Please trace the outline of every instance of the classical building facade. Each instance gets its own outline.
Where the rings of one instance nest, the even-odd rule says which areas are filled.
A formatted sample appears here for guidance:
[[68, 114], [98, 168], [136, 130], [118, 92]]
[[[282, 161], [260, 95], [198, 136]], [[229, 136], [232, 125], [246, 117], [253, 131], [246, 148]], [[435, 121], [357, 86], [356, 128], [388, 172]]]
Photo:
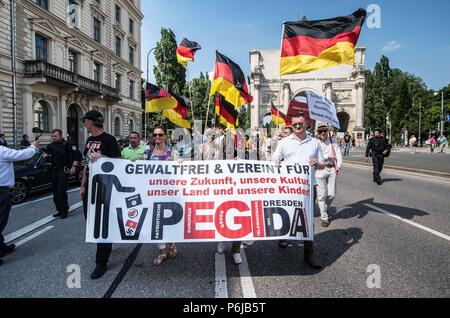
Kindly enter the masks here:
[[[141, 27], [143, 18], [140, 0], [17, 0], [16, 9], [16, 44], [17, 79], [16, 99], [17, 103], [16, 122], [17, 139], [20, 141], [22, 134], [28, 134], [32, 140], [34, 126], [44, 130], [43, 143], [50, 142], [50, 131], [56, 128], [62, 129], [64, 135], [82, 149], [88, 136], [81, 121], [83, 114], [89, 110], [96, 109], [103, 113], [105, 118], [105, 130], [119, 138], [134, 130], [140, 131], [142, 113], [140, 97], [141, 77]], [[13, 96], [11, 59], [12, 55], [10, 1], [0, 0], [0, 127], [11, 143], [13, 132]]]
[[335, 103], [342, 131], [353, 132], [361, 143], [364, 138], [364, 96], [365, 74], [365, 48], [357, 48], [355, 54], [355, 65], [341, 65], [308, 73], [285, 76], [280, 80], [279, 66], [280, 62], [280, 50], [255, 50], [250, 52], [251, 73], [250, 77], [251, 89], [254, 98], [251, 108], [251, 121], [252, 127], [262, 127], [263, 118], [271, 108], [271, 100], [276, 105], [281, 105], [285, 114], [293, 100], [300, 98], [307, 91], [312, 91], [320, 95], [326, 96]]

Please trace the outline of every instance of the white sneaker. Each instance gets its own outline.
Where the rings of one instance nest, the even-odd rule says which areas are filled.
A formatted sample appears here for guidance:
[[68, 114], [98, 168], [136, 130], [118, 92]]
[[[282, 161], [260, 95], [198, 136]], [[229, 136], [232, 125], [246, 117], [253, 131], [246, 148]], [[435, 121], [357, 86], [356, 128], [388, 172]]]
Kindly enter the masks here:
[[233, 254], [234, 263], [237, 265], [241, 264], [242, 262], [241, 254], [240, 253], [237, 253]]
[[225, 242], [219, 242], [217, 247], [217, 251], [219, 254], [223, 254], [224, 252], [225, 246]]

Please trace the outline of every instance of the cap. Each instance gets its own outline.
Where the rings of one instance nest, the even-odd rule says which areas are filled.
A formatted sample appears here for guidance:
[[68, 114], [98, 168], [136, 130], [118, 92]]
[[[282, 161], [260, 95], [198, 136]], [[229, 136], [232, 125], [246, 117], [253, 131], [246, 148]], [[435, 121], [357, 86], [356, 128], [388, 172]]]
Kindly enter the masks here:
[[91, 110], [86, 113], [83, 119], [83, 123], [85, 119], [93, 120], [91, 121], [103, 123], [104, 122], [104, 118], [102, 114], [98, 111], [94, 110]]
[[330, 128], [326, 123], [320, 122], [318, 125], [318, 129], [325, 129], [329, 130]]

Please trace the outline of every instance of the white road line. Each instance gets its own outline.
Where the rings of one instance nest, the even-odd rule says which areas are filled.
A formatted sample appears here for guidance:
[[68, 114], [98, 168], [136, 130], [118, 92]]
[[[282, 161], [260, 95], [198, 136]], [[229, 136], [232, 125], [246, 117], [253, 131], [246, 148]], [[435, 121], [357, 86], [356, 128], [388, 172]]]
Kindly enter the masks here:
[[[53, 198], [53, 195], [49, 195], [51, 196], [48, 196], [38, 199], [28, 202], [17, 205], [12, 206], [12, 210], [13, 209], [25, 206], [38, 202], [46, 200], [50, 198]], [[67, 191], [67, 193], [70, 193], [81, 190], [79, 189], [81, 188], [78, 188], [74, 189]]]
[[[22, 228], [16, 231], [5, 236], [5, 241], [7, 244], [18, 239], [19, 238], [45, 225], [54, 221], [59, 218], [56, 218], [51, 215], [50, 215], [46, 217], [29, 225]], [[78, 208], [82, 207], [83, 204], [84, 203], [80, 202], [73, 205], [69, 207], [69, 212], [71, 212], [78, 209]]]
[[243, 298], [257, 298], [251, 275], [248, 264], [245, 251], [245, 250], [244, 246], [241, 250], [242, 263], [239, 265], [239, 269], [241, 280], [241, 285], [243, 293]]
[[222, 254], [216, 253], [215, 256], [215, 298], [228, 298], [227, 282], [226, 269], [225, 255], [223, 252]]
[[444, 234], [424, 226], [401, 217], [391, 213], [387, 211], [377, 207], [370, 204], [363, 204], [366, 206], [370, 208], [380, 212], [397, 219], [402, 221], [413, 226], [421, 229], [435, 235], [444, 239], [448, 241], [450, 241], [450, 236]]
[[47, 226], [47, 227], [31, 235], [20, 241], [15, 244], [16, 246], [17, 247], [18, 247], [34, 239], [48, 231], [54, 228], [54, 226]]

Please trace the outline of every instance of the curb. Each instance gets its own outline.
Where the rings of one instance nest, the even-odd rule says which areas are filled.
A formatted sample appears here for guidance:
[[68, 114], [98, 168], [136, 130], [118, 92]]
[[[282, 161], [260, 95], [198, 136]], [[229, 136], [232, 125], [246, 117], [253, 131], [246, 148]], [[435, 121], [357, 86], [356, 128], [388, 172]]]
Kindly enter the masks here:
[[[432, 171], [419, 169], [403, 167], [384, 165], [383, 169], [393, 170], [405, 172], [409, 172], [419, 174], [426, 176], [432, 176], [450, 179], [450, 173], [436, 171]], [[344, 160], [343, 162], [347, 164], [351, 164], [363, 166], [372, 167], [373, 166], [369, 163], [353, 161]]]

